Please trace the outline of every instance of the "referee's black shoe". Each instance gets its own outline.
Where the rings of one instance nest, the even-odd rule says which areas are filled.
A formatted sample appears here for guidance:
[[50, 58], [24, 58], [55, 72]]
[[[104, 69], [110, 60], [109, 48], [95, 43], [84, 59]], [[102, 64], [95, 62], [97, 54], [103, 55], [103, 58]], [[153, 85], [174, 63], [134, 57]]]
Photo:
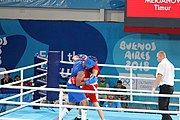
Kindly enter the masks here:
[[[77, 117], [73, 120], [80, 120], [82, 119]], [[88, 120], [87, 118], [86, 120]]]

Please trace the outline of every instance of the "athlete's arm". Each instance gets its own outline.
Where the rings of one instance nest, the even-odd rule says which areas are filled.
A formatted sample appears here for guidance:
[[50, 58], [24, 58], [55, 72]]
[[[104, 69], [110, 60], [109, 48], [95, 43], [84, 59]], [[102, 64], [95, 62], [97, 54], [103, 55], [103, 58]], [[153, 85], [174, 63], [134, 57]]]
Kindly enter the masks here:
[[[98, 74], [98, 70], [94, 69], [93, 68], [91, 76], [97, 76]], [[89, 80], [89, 78], [84, 78], [84, 82], [85, 81]]]
[[82, 82], [82, 80], [84, 76], [84, 71], [79, 71], [76, 78], [76, 86], [81, 86], [85, 85], [85, 82]]
[[98, 75], [98, 70], [94, 69], [93, 68], [92, 73], [91, 75], [96, 76]]
[[72, 59], [73, 61], [74, 62], [75, 62], [81, 58], [77, 55], [75, 55], [75, 57], [74, 55]]

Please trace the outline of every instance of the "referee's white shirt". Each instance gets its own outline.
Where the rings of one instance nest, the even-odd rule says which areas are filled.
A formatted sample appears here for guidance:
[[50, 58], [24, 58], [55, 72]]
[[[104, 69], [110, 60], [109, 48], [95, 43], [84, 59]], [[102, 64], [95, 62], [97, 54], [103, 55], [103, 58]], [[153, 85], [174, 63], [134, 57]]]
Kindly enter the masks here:
[[164, 58], [158, 65], [156, 73], [156, 77], [158, 73], [162, 74], [162, 79], [160, 80], [160, 84], [158, 85], [163, 85], [164, 84], [172, 86], [174, 86], [174, 76], [175, 78], [174, 69], [174, 65], [166, 58]]

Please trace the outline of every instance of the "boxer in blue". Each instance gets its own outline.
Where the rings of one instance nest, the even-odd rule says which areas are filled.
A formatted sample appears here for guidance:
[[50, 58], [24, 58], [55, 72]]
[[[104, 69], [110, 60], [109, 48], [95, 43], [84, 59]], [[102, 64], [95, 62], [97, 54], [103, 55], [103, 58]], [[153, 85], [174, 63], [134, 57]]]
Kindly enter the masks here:
[[[97, 81], [97, 78], [94, 76], [92, 76], [89, 80], [85, 81], [83, 80], [85, 67], [87, 69], [88, 69], [92, 67], [96, 64], [96, 61], [92, 61], [94, 60], [88, 57], [84, 60], [79, 60], [74, 63], [72, 72], [71, 77], [71, 78], [68, 82], [67, 88], [70, 89], [76, 89], [81, 90], [80, 86], [91, 84]], [[87, 105], [88, 104], [84, 101], [87, 101], [85, 96], [84, 93], [81, 93], [69, 92], [68, 96], [69, 98], [69, 102], [80, 102], [81, 100], [82, 105], [85, 104]]]
[[[67, 88], [70, 89], [83, 90], [79, 87], [81, 86], [91, 84], [97, 82], [98, 80], [95, 76], [91, 76], [88, 80], [85, 81], [83, 80], [84, 76], [84, 71], [85, 69], [89, 69], [95, 65], [96, 64], [96, 60], [91, 57], [89, 57], [85, 55], [83, 55], [82, 59], [78, 60], [74, 63], [71, 75], [71, 79], [68, 81]], [[82, 106], [88, 106], [88, 102], [84, 93], [69, 92], [68, 95], [69, 104], [71, 105], [75, 105], [77, 103], [81, 103]], [[86, 119], [87, 110], [82, 110], [82, 115], [81, 119], [83, 120], [87, 120]], [[64, 117], [71, 109], [69, 108], [65, 108], [63, 111], [63, 116], [61, 117]]]

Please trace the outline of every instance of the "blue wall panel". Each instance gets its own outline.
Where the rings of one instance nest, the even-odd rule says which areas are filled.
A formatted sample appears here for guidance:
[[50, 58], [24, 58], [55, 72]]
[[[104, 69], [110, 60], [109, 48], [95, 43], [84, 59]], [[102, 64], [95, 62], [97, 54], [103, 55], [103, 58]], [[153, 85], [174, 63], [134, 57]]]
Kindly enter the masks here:
[[95, 9], [113, 9], [117, 10], [118, 9], [122, 9], [122, 11], [125, 7], [125, 0], [0, 0], [0, 6], [5, 6], [22, 7], [38, 7], [55, 8], [74, 8]]
[[[160, 50], [164, 50], [167, 54], [168, 58], [176, 67], [180, 67], [180, 62], [179, 64], [180, 56], [179, 46], [180, 42], [180, 35], [156, 34], [125, 33], [123, 29], [124, 29], [124, 23], [92, 22], [86, 22], [64, 21], [53, 21], [31, 20], [17, 20], [1, 19], [0, 22], [0, 63], [1, 67], [8, 69], [12, 69], [28, 65], [33, 64], [33, 58], [35, 53], [38, 53], [42, 56], [47, 56], [47, 51], [52, 50], [61, 51], [61, 55], [63, 60], [70, 61], [73, 55], [81, 53], [97, 56], [99, 63], [118, 64], [124, 65], [143, 66], [157, 66], [156, 53]], [[129, 75], [129, 69], [109, 68], [105, 68], [104, 66], [101, 70], [101, 74], [122, 75]], [[133, 76], [141, 77], [155, 77], [155, 70], [143, 69], [133, 69]], [[151, 89], [152, 81], [142, 80], [133, 80], [133, 87], [136, 89]], [[65, 65], [61, 65], [61, 71], [67, 72], [71, 72], [72, 65], [67, 65], [63, 64]], [[117, 79], [107, 79], [112, 88], [116, 83]], [[123, 78], [124, 85], [129, 86], [129, 80]], [[175, 91], [180, 90], [179, 83], [175, 83]], [[33, 72], [29, 71], [24, 74], [29, 77]], [[176, 72], [176, 78], [180, 78], [179, 72]], [[61, 79], [66, 79], [67, 76], [61, 76]]]

